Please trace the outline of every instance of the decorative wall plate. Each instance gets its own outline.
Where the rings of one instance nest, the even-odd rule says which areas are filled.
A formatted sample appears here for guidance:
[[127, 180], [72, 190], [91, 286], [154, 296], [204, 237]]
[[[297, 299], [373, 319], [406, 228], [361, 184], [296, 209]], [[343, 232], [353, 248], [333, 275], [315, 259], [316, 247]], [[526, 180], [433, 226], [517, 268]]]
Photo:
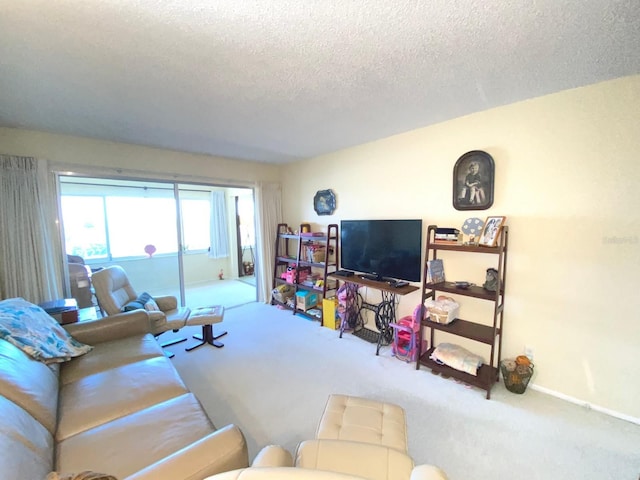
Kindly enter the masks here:
[[316, 193], [314, 197], [314, 208], [315, 212], [319, 215], [330, 215], [334, 213], [336, 206], [336, 201], [334, 192], [330, 189], [325, 190], [321, 190]]

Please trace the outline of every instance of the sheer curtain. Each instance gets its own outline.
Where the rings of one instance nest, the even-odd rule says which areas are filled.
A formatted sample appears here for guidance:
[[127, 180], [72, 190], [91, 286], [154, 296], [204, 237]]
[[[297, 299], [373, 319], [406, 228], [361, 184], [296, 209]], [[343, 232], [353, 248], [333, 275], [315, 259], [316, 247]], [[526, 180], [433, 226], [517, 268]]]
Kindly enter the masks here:
[[229, 256], [229, 246], [227, 217], [225, 197], [225, 193], [221, 191], [212, 191], [211, 194], [210, 247], [209, 258], [224, 258]]
[[280, 184], [260, 182], [256, 190], [256, 242], [259, 252], [255, 267], [257, 284], [258, 301], [269, 303], [271, 298], [272, 281], [271, 276], [274, 270], [275, 243], [278, 223], [282, 223], [282, 209], [281, 188]]
[[55, 175], [49, 171], [47, 161], [34, 158], [5, 155], [0, 155], [0, 238], [0, 298], [22, 297], [35, 304], [62, 297], [62, 249], [57, 223], [57, 206]]

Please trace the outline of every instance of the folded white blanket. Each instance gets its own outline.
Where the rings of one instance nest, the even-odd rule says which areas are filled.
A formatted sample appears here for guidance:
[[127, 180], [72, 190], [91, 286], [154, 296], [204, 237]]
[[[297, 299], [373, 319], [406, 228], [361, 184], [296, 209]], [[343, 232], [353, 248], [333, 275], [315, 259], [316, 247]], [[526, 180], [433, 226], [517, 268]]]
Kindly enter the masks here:
[[462, 347], [454, 344], [446, 343], [440, 343], [434, 350], [429, 358], [453, 368], [470, 374], [476, 376], [478, 368], [484, 363], [483, 358], [470, 352]]

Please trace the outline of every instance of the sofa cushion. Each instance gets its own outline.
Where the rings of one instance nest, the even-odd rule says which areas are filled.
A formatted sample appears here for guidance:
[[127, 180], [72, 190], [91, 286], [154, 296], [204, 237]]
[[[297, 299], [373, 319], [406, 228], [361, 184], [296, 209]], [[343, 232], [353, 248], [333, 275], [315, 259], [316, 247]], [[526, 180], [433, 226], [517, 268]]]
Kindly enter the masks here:
[[80, 343], [68, 334], [66, 330], [40, 307], [19, 297], [0, 301], [0, 337], [15, 345], [33, 358], [46, 363], [59, 363], [84, 354], [91, 350], [91, 346]]
[[106, 371], [87, 376], [63, 386], [60, 393], [58, 420], [56, 440], [59, 441], [81, 432], [149, 407], [189, 392], [168, 358], [164, 357], [156, 357], [110, 369]]
[[3, 340], [0, 340], [0, 394], [23, 408], [47, 429], [51, 433], [55, 433], [58, 399], [58, 365], [49, 366], [33, 359], [15, 346]]
[[344, 440], [376, 444], [395, 448], [406, 453], [408, 448], [405, 412], [400, 406], [391, 403], [378, 401], [370, 399], [346, 395], [333, 394], [329, 397], [317, 429], [316, 438], [323, 439]]
[[29, 479], [42, 480], [52, 468], [53, 464], [54, 445], [52, 435], [46, 428], [22, 408], [4, 397], [0, 395], [0, 416], [3, 420], [0, 432], [0, 470], [3, 478]]
[[89, 375], [109, 370], [119, 366], [137, 362], [148, 358], [165, 357], [164, 353], [153, 335], [146, 334], [132, 336], [121, 339], [99, 343], [95, 345], [93, 350], [86, 355], [75, 359], [63, 365], [60, 376], [62, 385], [67, 384]]
[[56, 453], [56, 471], [76, 472], [85, 470], [106, 471], [120, 479], [124, 478], [156, 462], [201, 439], [216, 430], [195, 396], [189, 393], [166, 401], [156, 405], [75, 435], [58, 443]]

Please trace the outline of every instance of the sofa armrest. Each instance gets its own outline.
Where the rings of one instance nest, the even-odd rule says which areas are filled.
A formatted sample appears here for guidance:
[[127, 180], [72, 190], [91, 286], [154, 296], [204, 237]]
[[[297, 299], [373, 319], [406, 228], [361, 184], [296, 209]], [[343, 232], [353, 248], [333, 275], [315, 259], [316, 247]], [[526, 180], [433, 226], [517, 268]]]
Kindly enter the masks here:
[[156, 297], [152, 297], [157, 304], [159, 308], [162, 312], [170, 311], [178, 308], [177, 297], [173, 296], [160, 296]]
[[290, 452], [278, 445], [270, 445], [265, 447], [257, 454], [252, 463], [251, 467], [293, 467], [293, 458]]
[[413, 460], [405, 453], [387, 446], [346, 440], [318, 439], [304, 441], [298, 445], [295, 460], [296, 467], [318, 470], [323, 470], [361, 477], [372, 480], [388, 480], [392, 478], [410, 478], [414, 465]]
[[124, 338], [131, 336], [145, 334], [151, 332], [149, 317], [145, 310], [137, 310], [133, 311], [100, 318], [98, 319], [70, 324], [63, 326], [68, 333], [77, 340], [83, 343], [91, 345], [102, 342]]
[[444, 472], [439, 468], [435, 466], [431, 465], [419, 465], [415, 466], [411, 474], [410, 480], [448, 480], [448, 478]]
[[239, 428], [234, 425], [228, 425], [220, 429], [165, 458], [122, 480], [156, 480], [161, 479], [184, 480], [197, 480], [222, 472], [248, 467], [248, 451], [245, 439]]

